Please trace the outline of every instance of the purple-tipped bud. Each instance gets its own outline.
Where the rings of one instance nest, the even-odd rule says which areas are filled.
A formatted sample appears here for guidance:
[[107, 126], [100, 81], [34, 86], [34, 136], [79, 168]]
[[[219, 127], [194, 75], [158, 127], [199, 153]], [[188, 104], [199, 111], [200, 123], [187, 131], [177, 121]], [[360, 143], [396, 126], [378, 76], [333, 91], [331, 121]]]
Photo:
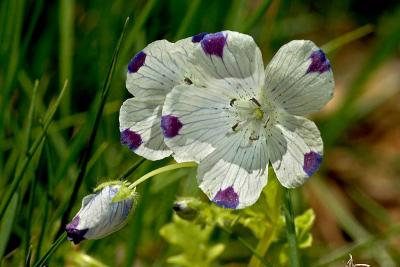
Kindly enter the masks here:
[[113, 199], [117, 194], [123, 185], [107, 185], [95, 194], [87, 195], [82, 201], [82, 207], [70, 223], [66, 226], [65, 230], [67, 233], [68, 240], [72, 241], [75, 245], [86, 239], [99, 239], [108, 235], [122, 228], [125, 224], [129, 214], [133, 210], [134, 204], [133, 206], [134, 197], [127, 197], [120, 201], [113, 201]]

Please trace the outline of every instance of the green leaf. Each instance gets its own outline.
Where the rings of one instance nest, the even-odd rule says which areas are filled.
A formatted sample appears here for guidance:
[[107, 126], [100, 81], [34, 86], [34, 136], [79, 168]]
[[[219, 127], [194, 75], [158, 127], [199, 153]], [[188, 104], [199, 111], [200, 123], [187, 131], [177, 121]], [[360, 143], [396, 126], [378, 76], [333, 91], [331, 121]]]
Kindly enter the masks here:
[[224, 244], [210, 244], [210, 236], [215, 226], [201, 226], [184, 220], [175, 215], [173, 217], [173, 222], [163, 226], [160, 230], [160, 235], [179, 250], [179, 254], [169, 257], [167, 261], [170, 263], [178, 264], [181, 266], [205, 267], [212, 266], [217, 257], [224, 251]]
[[295, 225], [298, 244], [299, 248], [305, 249], [303, 248], [311, 247], [312, 243], [312, 236], [310, 232], [315, 220], [315, 214], [313, 210], [311, 209], [306, 210], [303, 214], [296, 217], [295, 220]]

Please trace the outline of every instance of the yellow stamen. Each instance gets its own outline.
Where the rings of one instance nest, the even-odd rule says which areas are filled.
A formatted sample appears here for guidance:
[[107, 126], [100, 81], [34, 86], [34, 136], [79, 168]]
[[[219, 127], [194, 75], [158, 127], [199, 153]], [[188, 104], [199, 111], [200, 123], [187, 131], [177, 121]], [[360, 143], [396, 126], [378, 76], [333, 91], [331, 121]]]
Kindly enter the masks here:
[[253, 115], [257, 120], [261, 120], [263, 118], [264, 112], [259, 108], [258, 108], [254, 110]]

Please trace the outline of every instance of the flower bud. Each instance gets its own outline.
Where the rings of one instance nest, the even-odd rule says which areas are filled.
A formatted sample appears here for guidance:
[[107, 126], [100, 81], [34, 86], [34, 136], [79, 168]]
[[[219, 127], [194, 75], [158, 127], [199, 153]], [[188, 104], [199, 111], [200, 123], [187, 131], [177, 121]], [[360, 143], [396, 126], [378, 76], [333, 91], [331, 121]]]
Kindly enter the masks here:
[[183, 219], [188, 221], [192, 221], [198, 217], [199, 213], [199, 207], [202, 203], [196, 199], [192, 198], [181, 198], [174, 202], [173, 209], [178, 216]]
[[[106, 183], [108, 185], [100, 186], [98, 191], [94, 194], [89, 195], [83, 198], [82, 203], [82, 207], [72, 221], [67, 225], [65, 229], [67, 233], [68, 240], [73, 241], [75, 245], [85, 239], [100, 239], [120, 229], [124, 226], [131, 211], [133, 211], [134, 207], [135, 192], [127, 187], [125, 183]], [[121, 198], [121, 193], [124, 193], [125, 196]], [[129, 190], [130, 194], [126, 195], [127, 190]]]

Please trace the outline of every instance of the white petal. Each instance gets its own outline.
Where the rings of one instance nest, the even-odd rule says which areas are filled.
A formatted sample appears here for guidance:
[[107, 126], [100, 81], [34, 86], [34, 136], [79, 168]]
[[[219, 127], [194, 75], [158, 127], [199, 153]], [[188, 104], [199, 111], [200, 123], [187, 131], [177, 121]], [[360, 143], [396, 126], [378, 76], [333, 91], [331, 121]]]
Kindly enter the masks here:
[[334, 81], [332, 72], [329, 61], [321, 50], [312, 41], [297, 40], [289, 43], [280, 48], [266, 68], [265, 73], [266, 73], [265, 82], [267, 97], [283, 108], [288, 112], [295, 115], [305, 115], [320, 110], [333, 96]]
[[220, 140], [224, 138], [227, 133], [232, 132], [231, 127], [236, 123], [227, 114], [224, 109], [229, 106], [229, 98], [221, 94], [218, 90], [210, 88], [199, 88], [193, 85], [182, 85], [174, 88], [167, 96], [163, 109], [163, 114], [161, 125], [165, 138], [165, 142], [170, 149], [177, 155], [176, 161], [199, 161], [213, 151], [218, 144]]
[[193, 55], [190, 59], [192, 64], [193, 82], [197, 85], [217, 88], [230, 92], [234, 92], [244, 98], [251, 98], [258, 93], [264, 82], [263, 62], [260, 50], [251, 36], [231, 31], [218, 32], [218, 33], [205, 35], [194, 50]]
[[251, 205], [256, 202], [260, 195], [264, 186], [267, 184], [268, 172], [268, 158], [265, 138], [261, 138], [251, 143], [242, 132], [233, 135], [224, 139], [216, 150], [200, 162], [198, 170], [198, 179], [200, 183], [200, 187], [208, 196], [212, 200], [217, 204], [224, 207], [241, 209]]
[[302, 184], [317, 170], [322, 161], [323, 149], [323, 143], [318, 129], [314, 123], [306, 118], [281, 113], [278, 124], [269, 129], [270, 133], [269, 152], [270, 160], [278, 179], [282, 185], [288, 188], [293, 188]]
[[121, 107], [119, 116], [121, 137], [121, 143], [127, 146], [137, 154], [151, 160], [158, 160], [167, 157], [172, 153], [166, 145], [165, 146], [163, 135], [160, 128], [161, 111], [161, 105], [154, 101], [143, 99], [139, 97], [131, 98], [125, 101]]
[[171, 43], [165, 40], [156, 41], [150, 44], [140, 52], [136, 54], [129, 64], [128, 67], [126, 86], [130, 93], [135, 96], [155, 99], [159, 100], [161, 105], [166, 94], [176, 85], [184, 82], [184, 77], [187, 67], [187, 60], [191, 46], [188, 46], [189, 42], [186, 38], [180, 42], [176, 43]]

